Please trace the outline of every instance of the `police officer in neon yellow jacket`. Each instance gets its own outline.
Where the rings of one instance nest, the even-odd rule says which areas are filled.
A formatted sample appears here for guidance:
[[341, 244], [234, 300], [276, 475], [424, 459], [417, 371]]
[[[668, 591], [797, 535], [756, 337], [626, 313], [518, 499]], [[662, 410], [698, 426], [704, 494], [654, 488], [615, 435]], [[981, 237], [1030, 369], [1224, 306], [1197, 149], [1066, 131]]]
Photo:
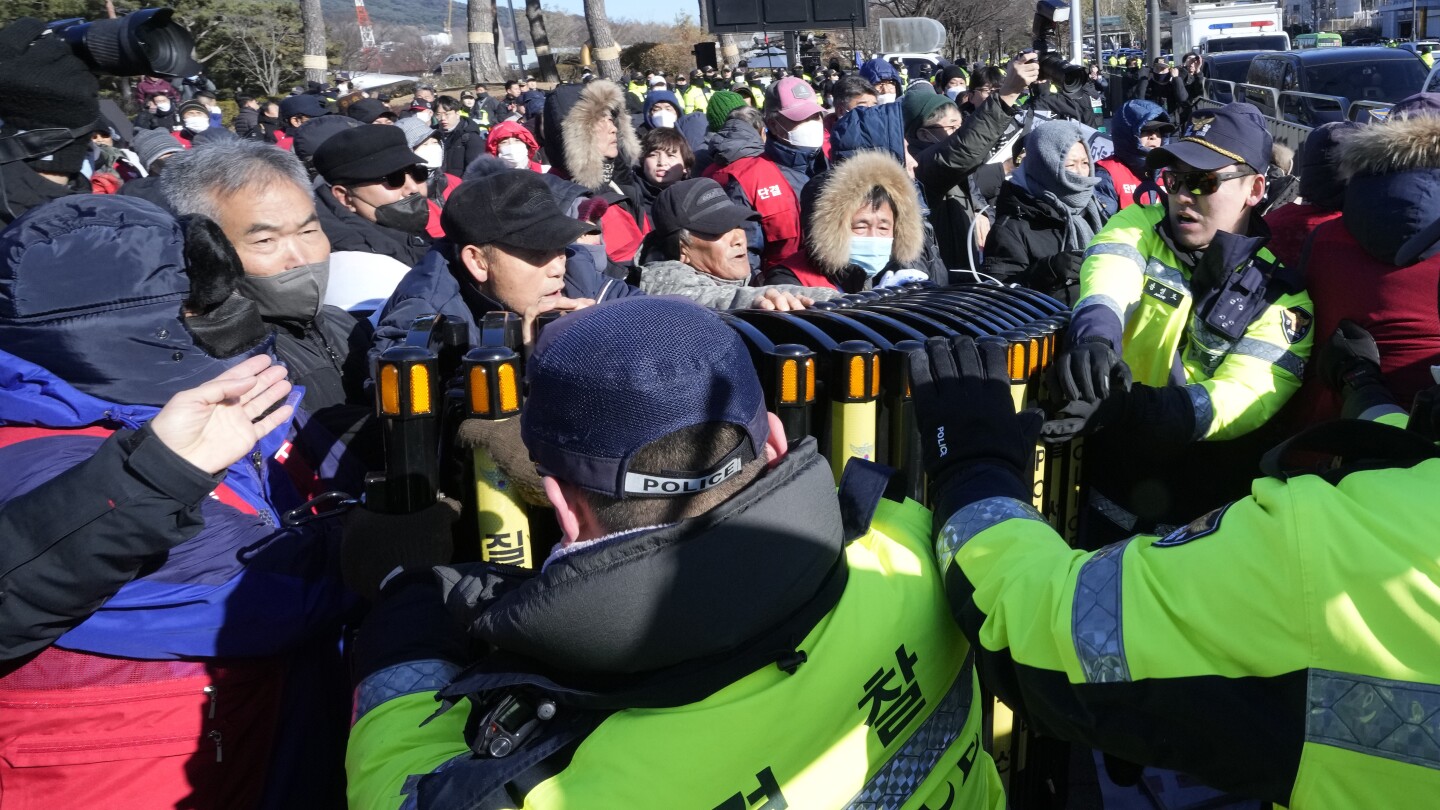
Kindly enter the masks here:
[[[980, 706], [967, 646], [950, 614], [930, 550], [931, 514], [916, 502], [884, 498], [889, 477], [863, 461], [853, 465], [839, 491], [810, 437], [789, 448], [778, 419], [768, 412], [744, 343], [719, 317], [690, 303], [664, 298], [637, 298], [570, 314], [544, 330], [530, 359], [522, 432], [566, 536], [537, 575], [494, 567], [431, 571], [406, 556], [417, 533], [386, 537], [385, 520], [373, 528], [396, 559], [355, 645], [359, 680], [347, 765], [351, 808], [800, 808], [1004, 808], [997, 768], [980, 744]], [[456, 704], [422, 727], [437, 707], [436, 694]], [[466, 648], [469, 642], [492, 652], [476, 661]], [[448, 611], [469, 633], [453, 631]], [[384, 517], [361, 512], [361, 523]]]
[[1350, 451], [1373, 456], [1372, 448], [1400, 448], [1395, 460], [1345, 458], [1350, 465], [1303, 475], [1277, 464], [1278, 476], [1255, 480], [1252, 493], [1165, 536], [1138, 535], [1090, 553], [1072, 550], [1030, 506], [1030, 489], [1013, 464], [1033, 439], [1034, 420], [1015, 416], [1005, 385], [1004, 353], [963, 339], [955, 346], [936, 340], [911, 361], [912, 378], [931, 482], [939, 481], [936, 552], [953, 610], [975, 651], [982, 682], [1042, 733], [1090, 745], [1134, 761], [1183, 771], [1219, 788], [1301, 810], [1431, 806], [1440, 787], [1440, 540], [1437, 535], [1440, 458], [1433, 444], [1406, 430], [1368, 422], [1332, 422], [1315, 430], [1351, 434]]
[[1086, 533], [1114, 538], [1142, 529], [1154, 530], [1242, 494], [1264, 443], [1256, 434], [1298, 389], [1312, 345], [1313, 307], [1297, 274], [1282, 266], [1264, 246], [1269, 233], [1253, 208], [1263, 200], [1272, 141], [1256, 108], [1240, 102], [1194, 117], [1182, 136], [1149, 153], [1146, 165], [1157, 170], [1169, 196], [1160, 204], [1130, 206], [1116, 214], [1089, 244], [1080, 273], [1080, 289], [1066, 351], [1058, 361], [1062, 391], [1072, 404], [1045, 429], [1053, 441], [1087, 433], [1086, 474], [1091, 483], [1089, 525], [1107, 530]]

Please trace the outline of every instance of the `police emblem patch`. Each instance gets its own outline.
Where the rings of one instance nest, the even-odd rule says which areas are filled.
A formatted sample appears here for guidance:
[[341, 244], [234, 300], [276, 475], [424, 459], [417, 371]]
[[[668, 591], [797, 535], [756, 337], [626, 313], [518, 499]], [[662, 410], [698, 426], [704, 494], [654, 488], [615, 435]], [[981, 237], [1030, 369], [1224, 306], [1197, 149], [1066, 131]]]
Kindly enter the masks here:
[[1197, 137], [1204, 138], [1215, 121], [1215, 115], [1196, 115], [1192, 118], [1190, 127], [1186, 133], [1186, 137]]
[[1314, 318], [1308, 311], [1300, 307], [1292, 307], [1281, 312], [1283, 331], [1288, 342], [1293, 345], [1304, 339], [1309, 333], [1313, 324]]
[[1174, 531], [1152, 544], [1156, 547], [1172, 547], [1182, 545], [1209, 535], [1217, 531], [1224, 515], [1232, 504], [1227, 504], [1196, 519], [1190, 523]]

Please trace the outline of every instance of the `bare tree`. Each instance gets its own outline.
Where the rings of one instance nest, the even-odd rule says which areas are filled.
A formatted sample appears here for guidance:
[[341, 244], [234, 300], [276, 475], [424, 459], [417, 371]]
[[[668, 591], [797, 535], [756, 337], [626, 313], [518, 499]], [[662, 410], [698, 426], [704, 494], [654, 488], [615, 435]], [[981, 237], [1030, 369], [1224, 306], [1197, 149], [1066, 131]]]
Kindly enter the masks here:
[[300, 7], [304, 40], [304, 54], [302, 58], [302, 65], [304, 69], [304, 77], [307, 82], [325, 83], [328, 66], [326, 56], [326, 33], [321, 0], [301, 0]]
[[526, 13], [533, 45], [539, 64], [542, 79], [547, 82], [559, 82], [559, 77], [554, 57], [551, 51], [544, 13], [540, 0], [526, 0]]
[[604, 0], [585, 0], [584, 5], [586, 21], [590, 32], [591, 53], [598, 66], [600, 77], [613, 81], [619, 81], [621, 77], [620, 50], [615, 41], [606, 12]]
[[497, 83], [503, 80], [503, 75], [496, 55], [494, 29], [494, 0], [471, 0], [467, 6], [467, 20], [471, 73], [471, 81], [475, 83]]
[[298, 76], [296, 55], [302, 44], [298, 15], [293, 6], [269, 6], [250, 5], [237, 8], [227, 27], [231, 43], [229, 58], [231, 65], [249, 82], [259, 86], [268, 95], [278, 95], [280, 86]]

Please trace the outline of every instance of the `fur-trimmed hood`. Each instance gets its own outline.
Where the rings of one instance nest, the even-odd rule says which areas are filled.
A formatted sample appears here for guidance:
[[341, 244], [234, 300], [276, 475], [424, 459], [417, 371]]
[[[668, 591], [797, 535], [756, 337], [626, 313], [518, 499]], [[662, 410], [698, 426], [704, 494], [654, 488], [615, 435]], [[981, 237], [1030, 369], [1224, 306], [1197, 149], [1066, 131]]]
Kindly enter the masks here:
[[851, 220], [860, 201], [875, 187], [881, 187], [895, 203], [896, 211], [892, 260], [903, 266], [911, 266], [922, 254], [924, 239], [924, 226], [917, 189], [904, 168], [893, 156], [877, 149], [858, 152], [836, 168], [817, 178], [807, 188], [802, 200], [802, 218], [805, 224], [807, 251], [817, 267], [833, 277], [850, 265]]
[[1440, 117], [1414, 115], [1358, 128], [1340, 143], [1342, 175], [1349, 178], [1344, 197], [1343, 223], [1370, 256], [1393, 266], [1406, 266], [1430, 255], [1440, 243]]
[[618, 130], [619, 155], [615, 162], [617, 168], [630, 166], [639, 161], [639, 143], [626, 109], [624, 90], [617, 84], [604, 80], [596, 80], [582, 86], [562, 85], [556, 89], [550, 102], [546, 104], [545, 128], [548, 152], [558, 169], [582, 186], [594, 190], [603, 186], [605, 178], [604, 162], [594, 145], [593, 128], [605, 115], [613, 119]]
[[1440, 117], [1425, 115], [1413, 115], [1359, 128], [1344, 139], [1341, 145], [1341, 162], [1345, 177], [1391, 174], [1418, 169], [1440, 169]]

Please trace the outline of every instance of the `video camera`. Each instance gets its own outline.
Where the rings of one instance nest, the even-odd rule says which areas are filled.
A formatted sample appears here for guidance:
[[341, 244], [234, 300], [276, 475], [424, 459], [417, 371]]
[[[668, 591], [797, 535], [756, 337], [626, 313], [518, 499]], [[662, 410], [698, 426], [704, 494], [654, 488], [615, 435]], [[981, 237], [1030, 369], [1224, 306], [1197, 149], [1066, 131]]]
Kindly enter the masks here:
[[1056, 84], [1064, 94], [1078, 93], [1089, 79], [1085, 67], [1072, 63], [1053, 53], [1049, 38], [1053, 32], [1055, 24], [1069, 21], [1069, 6], [1066, 0], [1038, 0], [1035, 14], [1032, 20], [1032, 48], [1040, 57], [1039, 69], [1042, 80]]
[[194, 41], [189, 31], [173, 20], [174, 10], [169, 8], [146, 8], [116, 18], [88, 21], [79, 17], [50, 22], [42, 36], [57, 36], [69, 45], [73, 53], [87, 64], [93, 72], [118, 76], [149, 75], [180, 77], [196, 75], [202, 68], [193, 58]]

